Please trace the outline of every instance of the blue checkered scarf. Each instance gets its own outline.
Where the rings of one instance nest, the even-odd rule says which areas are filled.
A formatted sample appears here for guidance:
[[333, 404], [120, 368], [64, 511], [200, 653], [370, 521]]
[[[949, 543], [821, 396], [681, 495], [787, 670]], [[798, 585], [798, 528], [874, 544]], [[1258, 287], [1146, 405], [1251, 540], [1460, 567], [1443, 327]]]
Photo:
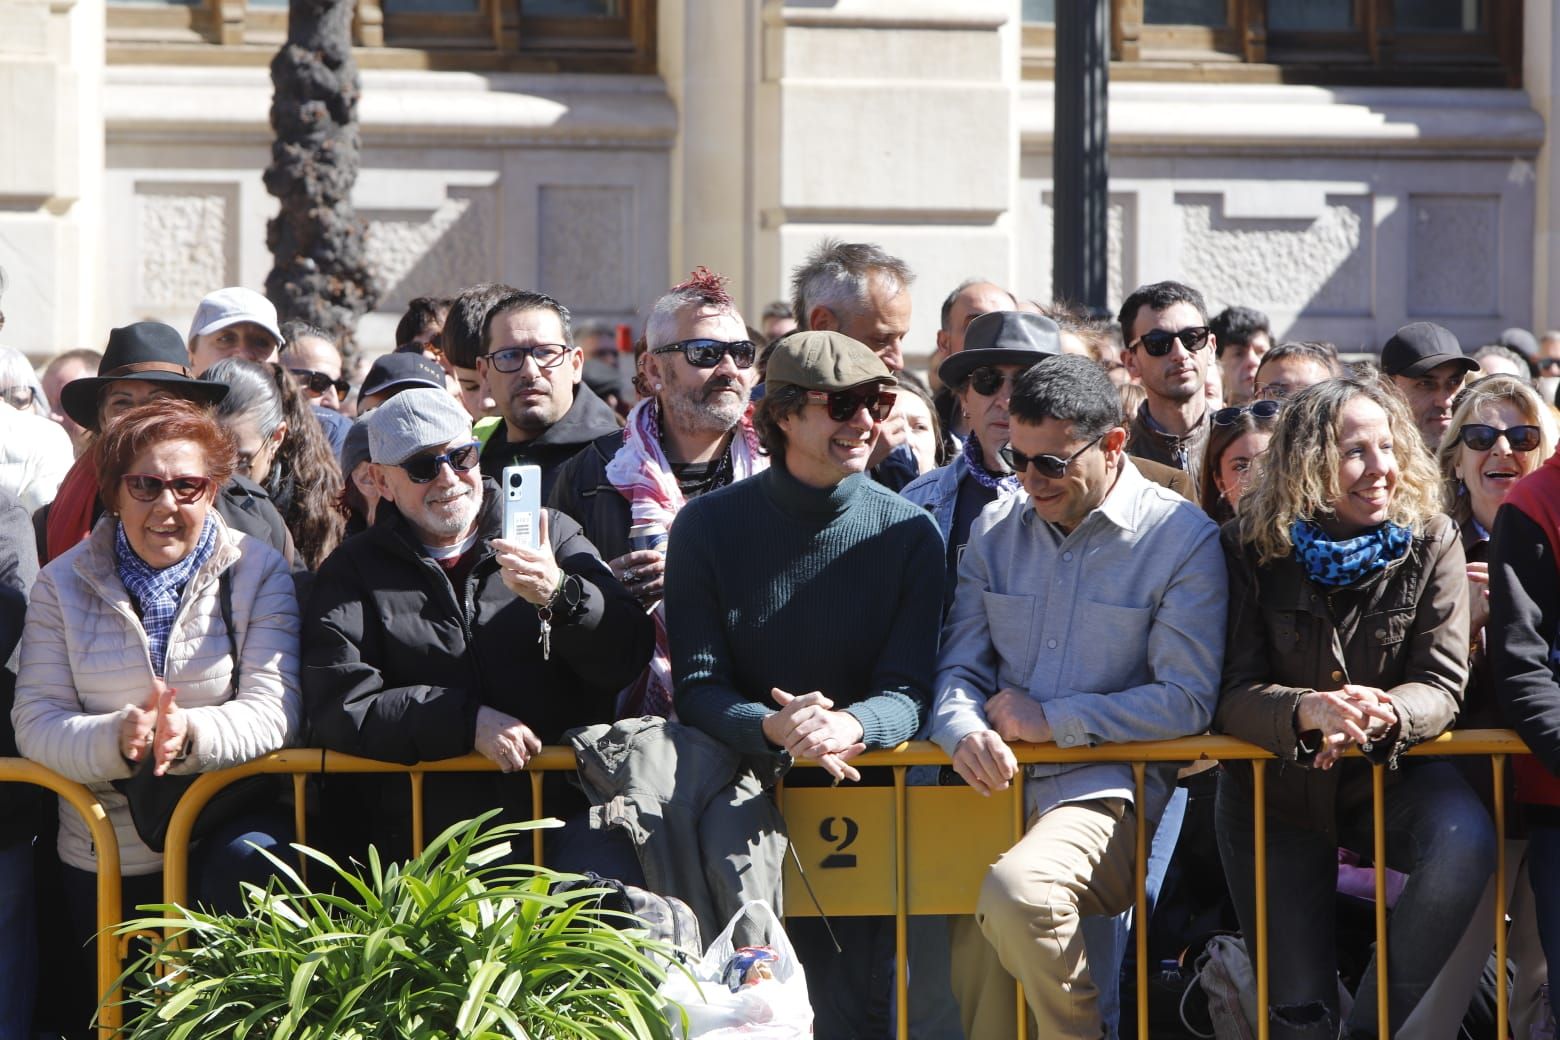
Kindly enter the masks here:
[[116, 525], [115, 552], [118, 574], [125, 588], [137, 604], [148, 640], [151, 662], [155, 676], [164, 677], [169, 635], [183, 590], [191, 577], [212, 555], [216, 546], [216, 521], [208, 514], [195, 549], [180, 561], [162, 569], [153, 568], [137, 555], [130, 545], [122, 521]]

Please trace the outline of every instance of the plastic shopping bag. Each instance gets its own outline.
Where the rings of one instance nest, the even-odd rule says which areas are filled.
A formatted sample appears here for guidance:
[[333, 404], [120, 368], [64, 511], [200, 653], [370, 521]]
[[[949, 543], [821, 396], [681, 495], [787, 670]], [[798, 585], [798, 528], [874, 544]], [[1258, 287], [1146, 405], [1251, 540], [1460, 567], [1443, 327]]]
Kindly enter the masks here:
[[[804, 972], [778, 917], [765, 901], [751, 901], [738, 911], [696, 964], [690, 966], [687, 972], [674, 969], [661, 989], [668, 1019], [678, 1026], [678, 1035], [686, 1040], [734, 1040], [741, 1037], [762, 1040], [793, 1040], [812, 1036], [812, 1015]], [[738, 950], [732, 941], [736, 925], [748, 914], [768, 920], [768, 948], [764, 954]], [[680, 1009], [687, 1017], [687, 1031], [682, 1032]]]

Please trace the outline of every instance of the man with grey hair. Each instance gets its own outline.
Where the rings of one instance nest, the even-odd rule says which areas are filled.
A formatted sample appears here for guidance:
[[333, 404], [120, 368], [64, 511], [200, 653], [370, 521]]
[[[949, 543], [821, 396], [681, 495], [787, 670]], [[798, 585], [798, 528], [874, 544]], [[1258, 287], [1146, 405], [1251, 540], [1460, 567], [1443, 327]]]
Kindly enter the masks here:
[[[664, 539], [680, 509], [689, 501], [768, 467], [746, 412], [756, 376], [756, 345], [747, 339], [746, 326], [725, 287], [726, 279], [701, 267], [655, 302], [645, 329], [644, 377], [651, 393], [628, 413], [626, 429], [600, 436], [561, 468], [549, 504], [578, 521], [613, 573], [645, 606], [659, 608], [665, 573]], [[620, 715], [669, 714], [672, 694], [664, 625], [658, 625], [658, 650], [644, 676], [624, 693]]]
[[[409, 764], [480, 753], [506, 774], [522, 769], [544, 744], [559, 744], [568, 728], [612, 721], [615, 694], [643, 668], [652, 646], [651, 622], [611, 576], [574, 520], [546, 509], [534, 545], [501, 538], [502, 505], [496, 484], [483, 478], [469, 415], [447, 390], [418, 386], [399, 393], [364, 419], [379, 514], [373, 526], [345, 541], [318, 570], [302, 625], [303, 691], [313, 733], [321, 746], [375, 759]], [[502, 808], [507, 819], [529, 819], [532, 789], [492, 773], [429, 776], [425, 783], [426, 835], [491, 808]], [[549, 866], [634, 877], [632, 848], [590, 832], [582, 799], [563, 785], [549, 783], [550, 812], [573, 821], [557, 834]], [[332, 823], [346, 830], [366, 823], [380, 849], [409, 847], [411, 816], [403, 795], [375, 785], [345, 783]], [[578, 854], [597, 837], [608, 845]]]
[[792, 274], [792, 306], [799, 330], [836, 331], [865, 344], [895, 373], [903, 368], [902, 342], [911, 322], [911, 299], [908, 290], [915, 277], [906, 263], [872, 243], [847, 243], [832, 238], [823, 240]]

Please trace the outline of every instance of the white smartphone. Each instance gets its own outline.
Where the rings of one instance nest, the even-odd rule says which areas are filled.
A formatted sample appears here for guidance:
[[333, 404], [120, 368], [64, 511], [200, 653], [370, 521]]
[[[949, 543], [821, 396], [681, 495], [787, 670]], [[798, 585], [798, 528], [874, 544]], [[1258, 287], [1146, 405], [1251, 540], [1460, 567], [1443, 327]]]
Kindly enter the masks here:
[[539, 547], [542, 475], [540, 467], [534, 465], [508, 466], [502, 471], [501, 490], [503, 498], [502, 538], [532, 548]]

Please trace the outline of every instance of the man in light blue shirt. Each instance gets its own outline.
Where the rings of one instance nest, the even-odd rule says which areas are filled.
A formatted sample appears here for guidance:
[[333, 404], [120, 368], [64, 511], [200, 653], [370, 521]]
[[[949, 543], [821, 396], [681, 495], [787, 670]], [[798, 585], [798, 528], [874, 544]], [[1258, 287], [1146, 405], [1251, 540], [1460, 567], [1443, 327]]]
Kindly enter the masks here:
[[[1194, 505], [1142, 477], [1125, 459], [1126, 433], [1116, 390], [1098, 366], [1084, 357], [1062, 356], [1024, 372], [1012, 391], [1009, 453], [1026, 495], [1001, 498], [984, 511], [971, 530], [943, 640], [931, 733], [964, 779], [984, 795], [1007, 788], [1019, 771], [1007, 741], [1054, 742], [1064, 747], [1174, 738], [1205, 730], [1216, 702], [1224, 646], [1226, 577], [1215, 526]], [[1068, 763], [1024, 768], [1028, 832], [987, 872], [976, 914], [987, 943], [957, 943], [952, 978], [969, 1040], [1012, 1036], [1011, 982], [991, 964], [992, 954], [1023, 987], [1042, 1036], [1099, 1037], [1101, 1020], [1078, 925], [1079, 916], [1119, 913], [1134, 899], [1135, 811], [1145, 812], [1151, 828], [1173, 782], [1173, 767], [1150, 768], [1146, 805], [1135, 806], [1131, 767], [1124, 763]]]

